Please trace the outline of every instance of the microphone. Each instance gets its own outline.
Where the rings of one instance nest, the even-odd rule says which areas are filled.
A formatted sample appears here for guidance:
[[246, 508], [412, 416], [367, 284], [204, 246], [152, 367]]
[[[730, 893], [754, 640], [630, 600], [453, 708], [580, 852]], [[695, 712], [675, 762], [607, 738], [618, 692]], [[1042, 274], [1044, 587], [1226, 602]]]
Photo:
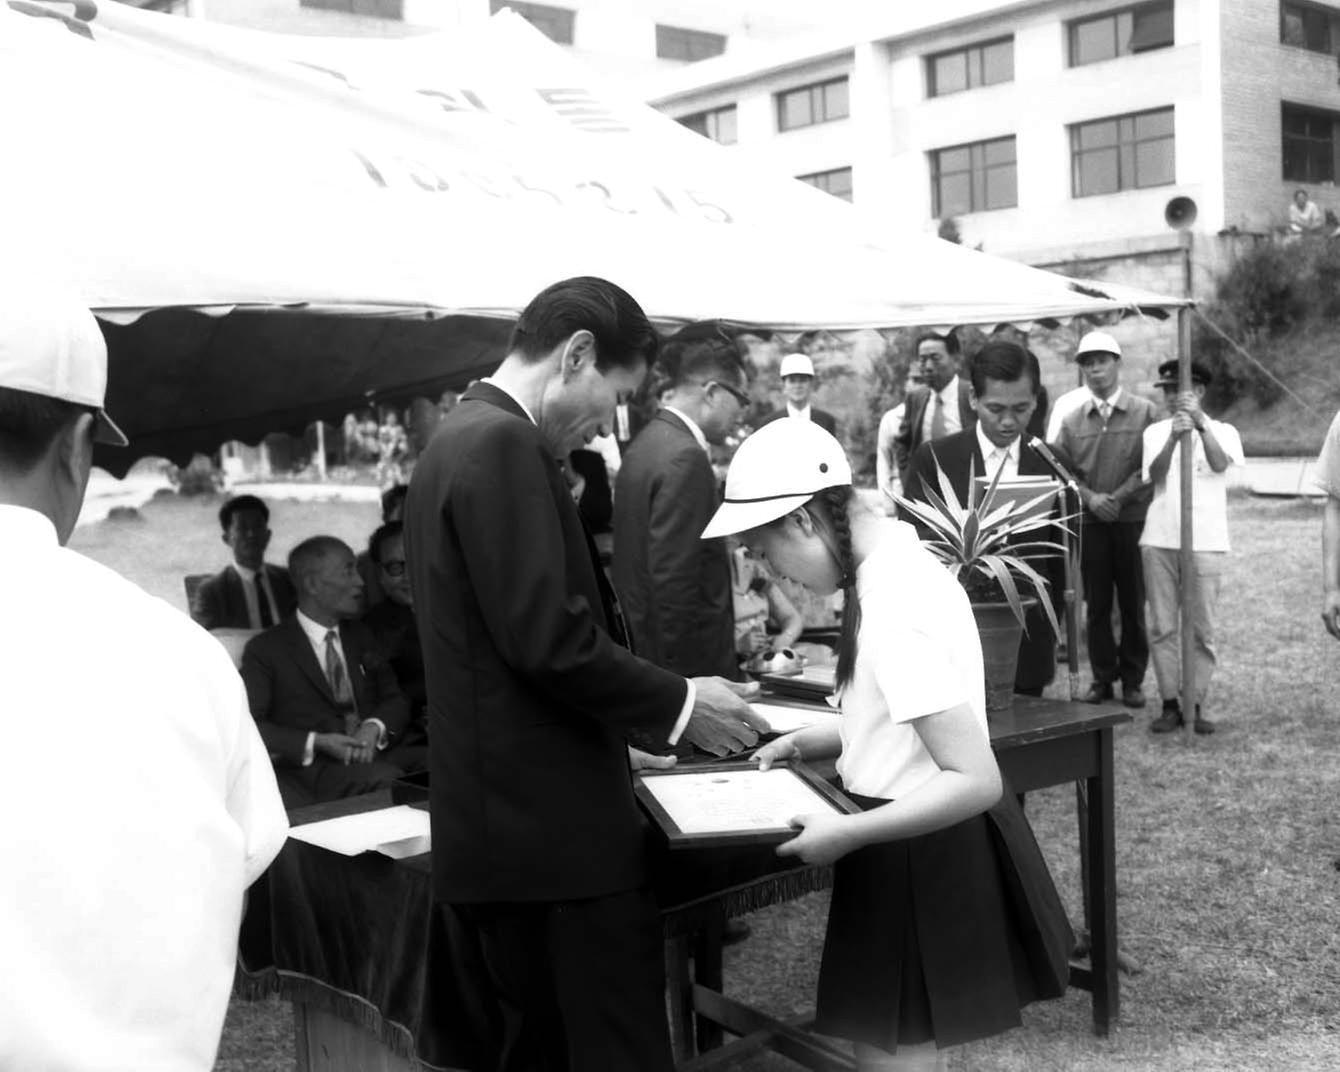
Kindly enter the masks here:
[[1051, 449], [1039, 437], [1033, 436], [1027, 440], [1027, 445], [1037, 453], [1063, 484], [1074, 486], [1078, 483], [1076, 478], [1066, 466], [1062, 464]]

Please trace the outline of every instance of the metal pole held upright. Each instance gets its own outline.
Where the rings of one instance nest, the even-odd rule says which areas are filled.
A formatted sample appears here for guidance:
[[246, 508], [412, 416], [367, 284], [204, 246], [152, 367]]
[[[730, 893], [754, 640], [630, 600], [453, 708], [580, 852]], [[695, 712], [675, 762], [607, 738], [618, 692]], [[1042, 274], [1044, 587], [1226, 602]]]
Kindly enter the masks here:
[[[1197, 582], [1194, 553], [1192, 494], [1195, 436], [1188, 433], [1179, 444], [1180, 458], [1180, 601], [1181, 678], [1180, 693], [1185, 732], [1189, 738], [1194, 735], [1194, 720], [1196, 699], [1194, 618], [1192, 610]], [[1191, 308], [1185, 306], [1179, 310], [1179, 392], [1192, 391], [1191, 368]]]

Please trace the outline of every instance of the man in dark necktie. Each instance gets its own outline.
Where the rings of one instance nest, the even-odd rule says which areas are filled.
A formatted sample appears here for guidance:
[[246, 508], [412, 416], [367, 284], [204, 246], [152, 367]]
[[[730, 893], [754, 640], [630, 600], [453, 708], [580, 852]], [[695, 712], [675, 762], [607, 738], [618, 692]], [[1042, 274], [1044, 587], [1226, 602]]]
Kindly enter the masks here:
[[362, 586], [351, 549], [334, 537], [318, 536], [304, 541], [290, 554], [289, 567], [299, 592], [296, 614], [252, 639], [243, 652], [241, 671], [251, 710], [274, 763], [280, 789], [288, 806], [349, 796], [383, 787], [403, 773], [395, 749], [409, 720], [409, 705], [386, 658], [382, 655], [367, 628], [351, 619], [359, 612]]
[[234, 562], [203, 582], [192, 600], [191, 616], [205, 628], [264, 629], [276, 624], [294, 611], [296, 596], [288, 570], [264, 562], [264, 554], [271, 537], [268, 506], [254, 495], [242, 495], [226, 501], [219, 512], [223, 541], [232, 551]]
[[958, 367], [960, 352], [957, 337], [952, 331], [944, 335], [929, 331], [918, 338], [916, 364], [921, 385], [908, 393], [904, 406], [902, 425], [894, 439], [894, 454], [900, 481], [906, 490], [912, 455], [921, 444], [972, 429], [977, 418], [972, 402], [969, 382], [959, 376]]

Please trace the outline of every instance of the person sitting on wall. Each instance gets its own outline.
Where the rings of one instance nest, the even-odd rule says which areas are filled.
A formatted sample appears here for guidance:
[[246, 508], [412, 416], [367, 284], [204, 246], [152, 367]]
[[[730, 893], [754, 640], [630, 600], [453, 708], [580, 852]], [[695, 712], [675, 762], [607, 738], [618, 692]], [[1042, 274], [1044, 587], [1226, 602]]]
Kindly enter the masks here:
[[294, 587], [287, 570], [264, 562], [264, 554], [270, 540], [269, 509], [261, 499], [253, 495], [241, 495], [226, 501], [218, 513], [223, 542], [232, 550], [233, 562], [200, 585], [191, 603], [190, 616], [206, 629], [266, 629], [291, 615], [297, 603]]
[[409, 705], [388, 662], [365, 626], [352, 620], [359, 612], [362, 585], [351, 548], [332, 536], [314, 536], [300, 543], [289, 555], [289, 567], [298, 592], [297, 612], [282, 623], [252, 638], [243, 651], [241, 671], [253, 717], [271, 755], [280, 789], [288, 807], [350, 796], [386, 787], [403, 773], [387, 750], [399, 742], [409, 719]]
[[1324, 217], [1321, 210], [1305, 189], [1300, 188], [1295, 191], [1289, 210], [1289, 232], [1294, 235], [1315, 235], [1321, 233], [1325, 223]]

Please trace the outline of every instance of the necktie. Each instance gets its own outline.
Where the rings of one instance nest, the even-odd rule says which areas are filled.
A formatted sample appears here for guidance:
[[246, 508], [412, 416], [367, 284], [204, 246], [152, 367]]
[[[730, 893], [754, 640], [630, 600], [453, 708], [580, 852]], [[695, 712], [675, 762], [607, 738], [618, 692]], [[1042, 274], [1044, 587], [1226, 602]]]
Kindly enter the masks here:
[[275, 624], [265, 583], [263, 570], [258, 570], [255, 576], [255, 585], [259, 617], [259, 624], [261, 629], [267, 629]]
[[937, 391], [934, 395], [930, 436], [931, 440], [943, 438], [947, 433], [947, 428], [944, 410], [944, 404], [941, 396]]
[[1108, 423], [1111, 412], [1111, 404], [1106, 401], [1101, 401], [1098, 407], [1100, 417], [1105, 428]]
[[346, 669], [336, 644], [339, 635], [336, 630], [332, 629], [325, 634], [325, 669], [336, 704], [344, 711], [345, 732], [351, 734], [356, 730], [358, 721], [351, 688]]

